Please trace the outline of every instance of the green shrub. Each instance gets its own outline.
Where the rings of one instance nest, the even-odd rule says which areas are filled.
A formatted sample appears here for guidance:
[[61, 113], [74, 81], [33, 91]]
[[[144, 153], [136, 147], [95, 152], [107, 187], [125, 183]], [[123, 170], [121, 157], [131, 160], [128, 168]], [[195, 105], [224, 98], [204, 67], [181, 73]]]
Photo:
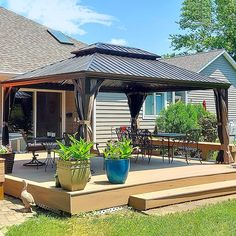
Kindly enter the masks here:
[[199, 124], [201, 128], [202, 131], [202, 135], [203, 141], [214, 142], [215, 142], [218, 137], [217, 130], [217, 120], [215, 115], [211, 113], [208, 113], [199, 119]]
[[216, 126], [217, 125], [216, 116], [208, 111], [205, 110], [201, 104], [187, 104], [187, 105], [182, 102], [177, 102], [177, 103], [169, 105], [167, 109], [163, 109], [160, 113], [156, 120], [157, 130], [168, 132], [185, 133], [193, 129], [197, 129], [201, 130], [201, 140], [206, 141], [215, 141], [217, 137]]

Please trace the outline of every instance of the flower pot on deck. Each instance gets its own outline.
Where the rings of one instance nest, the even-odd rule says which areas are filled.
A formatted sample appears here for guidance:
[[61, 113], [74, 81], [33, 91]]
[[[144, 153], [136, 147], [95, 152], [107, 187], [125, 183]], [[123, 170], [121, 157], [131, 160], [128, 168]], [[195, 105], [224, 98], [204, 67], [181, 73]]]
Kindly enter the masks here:
[[57, 173], [60, 184], [63, 189], [71, 191], [83, 190], [85, 187], [87, 183], [90, 176], [90, 160], [72, 161], [70, 161], [58, 160], [57, 165]]
[[3, 154], [0, 154], [0, 158], [6, 159], [5, 160], [5, 174], [9, 174], [12, 173], [14, 163], [15, 153], [7, 153]]
[[105, 162], [105, 166], [107, 177], [110, 183], [117, 184], [121, 184], [125, 183], [126, 179], [127, 179], [130, 167], [130, 159], [106, 159]]

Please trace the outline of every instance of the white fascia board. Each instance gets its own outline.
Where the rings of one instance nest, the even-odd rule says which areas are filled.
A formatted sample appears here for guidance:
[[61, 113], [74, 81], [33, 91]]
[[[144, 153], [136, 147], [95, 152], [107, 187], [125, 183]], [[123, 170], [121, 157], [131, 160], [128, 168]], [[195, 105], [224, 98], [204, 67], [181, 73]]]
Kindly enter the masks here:
[[236, 63], [232, 57], [231, 57], [227, 51], [224, 50], [212, 60], [201, 68], [197, 73], [200, 73], [202, 71], [217, 59], [222, 55], [226, 58], [226, 59], [232, 66], [236, 71]]
[[223, 54], [224, 54], [225, 51], [222, 51], [222, 52], [209, 62], [205, 65], [198, 71], [196, 72], [199, 73], [209, 66], [211, 64], [218, 58]]

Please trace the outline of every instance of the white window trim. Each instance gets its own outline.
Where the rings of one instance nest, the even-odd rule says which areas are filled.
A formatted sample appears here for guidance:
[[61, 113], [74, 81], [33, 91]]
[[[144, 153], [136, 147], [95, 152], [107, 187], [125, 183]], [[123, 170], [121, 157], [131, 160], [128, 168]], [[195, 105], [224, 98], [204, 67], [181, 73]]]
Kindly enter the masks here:
[[34, 137], [36, 137], [37, 131], [37, 96], [37, 92], [43, 92], [60, 93], [61, 95], [61, 119], [62, 117], [61, 124], [61, 134], [62, 136], [66, 129], [66, 91], [60, 90], [55, 90], [39, 89], [21, 88], [20, 91], [31, 92], [33, 93], [33, 121], [34, 133]]
[[[155, 120], [158, 115], [145, 115], [145, 103], [144, 101], [143, 108], [143, 120]], [[159, 93], [164, 93], [164, 108], [167, 108], [167, 92], [156, 92]], [[184, 91], [185, 94], [184, 99], [184, 103], [187, 104], [188, 104], [188, 91]], [[174, 105], [175, 101], [175, 92], [172, 92], [172, 102]], [[155, 94], [157, 93], [152, 93]]]
[[188, 102], [188, 91], [185, 91], [185, 103], [187, 106]]
[[[146, 115], [145, 112], [145, 102], [144, 100], [143, 109], [143, 120], [155, 120], [158, 115]], [[165, 92], [157, 92], [152, 94], [156, 95], [154, 94], [158, 93], [162, 93], [164, 96], [164, 100], [163, 98], [164, 102], [164, 108], [167, 108], [167, 93]], [[155, 100], [154, 98], [154, 108], [155, 106], [156, 98]]]

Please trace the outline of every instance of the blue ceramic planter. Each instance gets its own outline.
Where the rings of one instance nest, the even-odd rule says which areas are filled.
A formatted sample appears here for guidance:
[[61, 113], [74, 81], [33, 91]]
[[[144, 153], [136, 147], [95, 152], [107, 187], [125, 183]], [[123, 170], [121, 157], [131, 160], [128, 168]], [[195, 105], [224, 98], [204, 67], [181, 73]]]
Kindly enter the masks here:
[[117, 184], [124, 184], [128, 176], [128, 174], [130, 167], [130, 160], [128, 159], [106, 159], [105, 162], [106, 171], [107, 177], [110, 183]]

